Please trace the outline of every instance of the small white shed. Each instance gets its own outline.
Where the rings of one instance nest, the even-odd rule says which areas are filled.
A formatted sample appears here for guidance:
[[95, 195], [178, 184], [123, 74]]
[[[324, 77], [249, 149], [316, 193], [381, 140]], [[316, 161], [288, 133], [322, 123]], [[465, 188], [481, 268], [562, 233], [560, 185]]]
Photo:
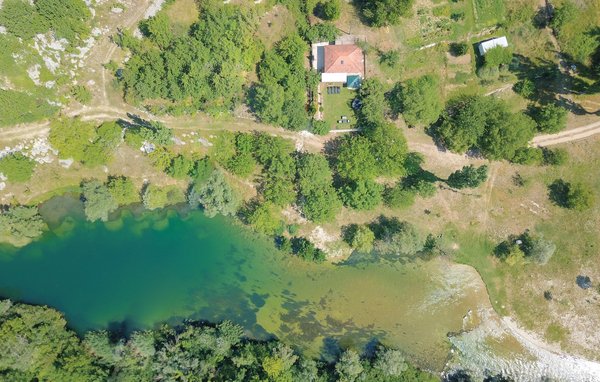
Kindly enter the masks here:
[[496, 47], [500, 46], [505, 48], [508, 47], [508, 42], [506, 37], [502, 35], [502, 37], [495, 38], [488, 40], [480, 42], [478, 46], [479, 52], [481, 56], [485, 55], [486, 52]]

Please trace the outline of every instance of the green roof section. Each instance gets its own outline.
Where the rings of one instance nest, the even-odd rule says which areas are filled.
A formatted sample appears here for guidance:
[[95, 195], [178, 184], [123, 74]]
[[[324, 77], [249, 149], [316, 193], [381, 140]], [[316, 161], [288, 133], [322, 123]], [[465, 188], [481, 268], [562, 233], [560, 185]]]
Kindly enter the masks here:
[[353, 89], [357, 89], [360, 87], [361, 83], [361, 77], [358, 75], [348, 75], [347, 78], [347, 88]]

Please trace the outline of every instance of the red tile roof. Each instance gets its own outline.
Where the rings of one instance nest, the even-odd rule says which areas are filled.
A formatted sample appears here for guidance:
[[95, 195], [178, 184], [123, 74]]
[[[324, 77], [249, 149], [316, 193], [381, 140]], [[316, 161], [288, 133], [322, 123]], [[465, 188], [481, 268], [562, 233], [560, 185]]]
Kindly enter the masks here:
[[324, 64], [323, 73], [360, 73], [363, 78], [364, 76], [364, 56], [362, 51], [357, 45], [328, 45], [324, 47]]

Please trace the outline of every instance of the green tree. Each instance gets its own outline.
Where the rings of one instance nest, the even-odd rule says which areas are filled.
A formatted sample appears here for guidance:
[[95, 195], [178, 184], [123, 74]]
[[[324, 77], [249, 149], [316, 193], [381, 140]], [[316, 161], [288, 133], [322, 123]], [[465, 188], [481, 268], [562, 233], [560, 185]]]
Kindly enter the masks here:
[[409, 16], [412, 11], [414, 0], [362, 0], [360, 3], [360, 10], [363, 17], [370, 26], [379, 27], [398, 24], [401, 16]]
[[231, 187], [227, 182], [223, 173], [216, 169], [205, 183], [193, 186], [188, 197], [189, 204], [193, 206], [202, 205], [205, 214], [210, 217], [214, 217], [218, 214], [226, 215], [233, 215], [237, 210], [239, 204], [239, 200]]
[[171, 159], [170, 167], [167, 167], [166, 172], [171, 176], [178, 179], [184, 179], [190, 176], [195, 165], [195, 162], [191, 159], [183, 155], [179, 154]]
[[520, 236], [521, 243], [521, 247], [526, 257], [541, 265], [545, 265], [549, 261], [556, 251], [556, 245], [550, 241], [543, 238], [543, 236], [531, 234], [531, 233], [527, 231]]
[[425, 239], [415, 226], [407, 222], [401, 222], [396, 219], [384, 219], [380, 221], [378, 231], [376, 234], [377, 240], [375, 244], [375, 248], [378, 253], [385, 255], [408, 256], [412, 256], [423, 250], [425, 243]]
[[84, 209], [86, 217], [88, 220], [93, 222], [97, 220], [107, 221], [109, 214], [118, 208], [118, 203], [112, 196], [107, 187], [98, 180], [84, 181], [81, 186], [84, 203]]
[[399, 183], [393, 187], [389, 187], [384, 190], [383, 197], [384, 202], [386, 206], [393, 208], [407, 208], [413, 205], [415, 200], [415, 190], [407, 189], [403, 184]]
[[362, 374], [364, 369], [361, 363], [360, 357], [355, 351], [351, 350], [346, 350], [341, 356], [335, 366], [336, 373], [338, 373], [339, 381], [344, 382], [351, 382], [356, 381], [358, 377]]
[[341, 196], [345, 205], [358, 210], [371, 210], [381, 204], [382, 198], [383, 186], [371, 180], [359, 180], [361, 181], [352, 182], [341, 188]]
[[138, 190], [133, 183], [131, 179], [124, 176], [109, 176], [107, 183], [107, 187], [109, 192], [118, 205], [126, 205], [134, 203], [140, 202], [140, 195]]
[[317, 154], [306, 154], [300, 158], [298, 165], [298, 186], [301, 198], [300, 205], [305, 216], [312, 221], [321, 222], [333, 219], [341, 207], [341, 203], [332, 185], [332, 173], [328, 163], [324, 156]]
[[142, 200], [145, 207], [149, 210], [153, 210], [166, 207], [167, 206], [185, 202], [185, 196], [181, 189], [174, 185], [161, 187], [151, 184], [146, 187], [142, 196]]
[[439, 80], [437, 76], [429, 74], [417, 78], [413, 78], [397, 85], [392, 92], [390, 100], [392, 110], [402, 114], [407, 124], [412, 126], [420, 124], [424, 125], [428, 125], [436, 121], [440, 115], [443, 109]]
[[14, 206], [0, 212], [0, 237], [0, 241], [8, 242], [17, 246], [21, 246], [42, 235], [44, 231], [48, 228], [46, 224], [40, 215], [37, 206]]
[[320, 249], [316, 248], [314, 244], [310, 241], [305, 238], [302, 237], [298, 238], [293, 238], [291, 242], [292, 248], [293, 253], [299, 257], [304, 260], [313, 262], [320, 263], [326, 260], [326, 254]]
[[408, 152], [408, 148], [406, 140], [401, 130], [392, 124], [388, 123], [384, 123], [365, 131], [365, 136], [372, 142], [372, 155], [376, 162], [377, 166], [377, 175], [394, 177], [406, 175], [405, 162]]
[[64, 159], [68, 158], [72, 158], [77, 161], [82, 161], [85, 156], [85, 150], [96, 137], [96, 133], [93, 124], [83, 122], [77, 118], [72, 119], [57, 119], [51, 122], [50, 127], [49, 141], [52, 146], [59, 151], [59, 157]]
[[377, 351], [376, 357], [375, 361], [373, 365], [374, 369], [378, 370], [383, 376], [392, 378], [401, 376], [408, 367], [404, 357], [400, 351], [394, 349], [390, 349], [382, 348]]
[[553, 104], [547, 104], [533, 110], [533, 117], [537, 125], [537, 129], [541, 132], [548, 133], [555, 133], [563, 130], [566, 126], [568, 110], [563, 107]]
[[529, 79], [519, 80], [513, 87], [513, 90], [518, 94], [525, 98], [530, 98], [535, 94], [536, 90], [536, 88], [534, 82]]
[[169, 21], [168, 14], [160, 12], [154, 16], [140, 22], [140, 29], [144, 35], [161, 48], [166, 48], [170, 44], [174, 37]]
[[9, 181], [19, 183], [28, 181], [32, 176], [37, 163], [19, 152], [14, 152], [0, 158], [0, 173], [7, 177]]
[[339, 18], [341, 11], [341, 4], [340, 0], [326, 0], [318, 3], [315, 9], [315, 14], [319, 17], [325, 20], [332, 20], [330, 21], [336, 20]]
[[377, 165], [376, 160], [373, 154], [374, 149], [372, 143], [368, 138], [361, 136], [347, 136], [341, 140], [336, 158], [336, 169], [339, 175], [343, 178], [356, 181], [361, 180], [373, 179], [377, 173]]
[[373, 231], [366, 225], [360, 225], [353, 228], [349, 238], [349, 243], [352, 248], [357, 251], [365, 253], [369, 253], [373, 249], [373, 245], [375, 238]]
[[450, 187], [461, 189], [464, 188], [474, 188], [478, 187], [487, 180], [488, 172], [488, 168], [485, 164], [477, 168], [472, 165], [467, 165], [461, 169], [454, 172], [450, 175], [447, 182]]
[[549, 187], [549, 197], [554, 203], [562, 207], [579, 211], [583, 211], [592, 207], [594, 203], [594, 195], [592, 191], [588, 186], [581, 183], [573, 184], [566, 182], [561, 179], [557, 179]]
[[76, 85], [71, 88], [71, 94], [76, 101], [84, 105], [86, 105], [90, 103], [92, 99], [92, 95], [90, 91], [83, 85]]
[[268, 202], [262, 203], [255, 203], [249, 206], [244, 213], [246, 221], [257, 231], [269, 235], [274, 235], [281, 226], [281, 221], [278, 209], [272, 204]]

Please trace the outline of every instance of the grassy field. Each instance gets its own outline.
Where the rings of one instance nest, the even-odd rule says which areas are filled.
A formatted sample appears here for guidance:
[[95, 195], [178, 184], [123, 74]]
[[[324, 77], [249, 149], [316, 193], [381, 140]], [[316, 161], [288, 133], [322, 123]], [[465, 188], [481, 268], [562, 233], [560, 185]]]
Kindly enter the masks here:
[[[348, 89], [340, 85], [341, 90], [339, 94], [327, 94], [326, 85], [322, 84], [323, 104], [323, 113], [324, 119], [332, 129], [345, 129], [352, 128], [356, 120], [353, 109], [351, 107], [351, 102], [356, 96], [356, 91]], [[346, 116], [350, 119], [351, 123], [340, 124], [336, 122], [341, 119], [341, 116]]]
[[475, 18], [477, 26], [483, 26], [496, 24], [500, 22], [504, 19], [505, 9], [503, 0], [472, 0], [473, 2]]

